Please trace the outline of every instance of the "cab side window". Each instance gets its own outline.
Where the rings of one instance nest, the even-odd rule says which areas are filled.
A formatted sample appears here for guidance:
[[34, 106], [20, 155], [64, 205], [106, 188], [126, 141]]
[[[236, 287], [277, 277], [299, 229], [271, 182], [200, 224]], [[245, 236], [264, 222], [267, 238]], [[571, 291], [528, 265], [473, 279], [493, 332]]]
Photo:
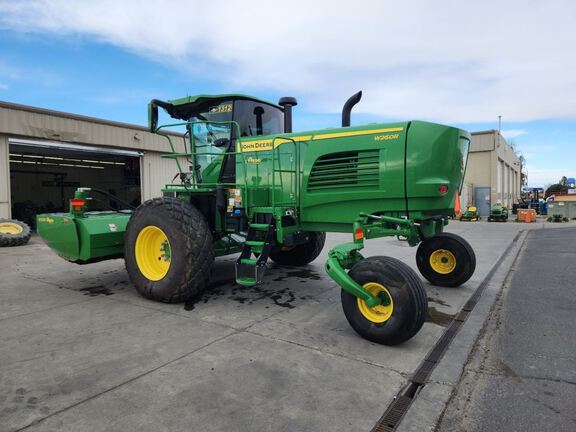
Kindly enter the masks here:
[[241, 131], [241, 136], [250, 136], [271, 135], [283, 133], [283, 113], [281, 109], [267, 104], [244, 100], [237, 100], [235, 104], [234, 114], [235, 120], [239, 123]]

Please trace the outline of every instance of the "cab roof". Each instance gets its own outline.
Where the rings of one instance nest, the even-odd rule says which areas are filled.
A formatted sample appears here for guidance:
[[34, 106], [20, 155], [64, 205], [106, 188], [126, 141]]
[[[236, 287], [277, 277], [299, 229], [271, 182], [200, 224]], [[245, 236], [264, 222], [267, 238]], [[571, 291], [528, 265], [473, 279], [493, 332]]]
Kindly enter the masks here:
[[265, 100], [242, 94], [231, 94], [209, 95], [202, 94], [200, 95], [188, 96], [183, 98], [168, 100], [168, 103], [173, 107], [165, 108], [168, 113], [173, 117], [185, 120], [189, 119], [194, 113], [201, 112], [216, 104], [226, 101], [235, 100], [248, 100], [273, 106], [282, 109], [282, 107]]

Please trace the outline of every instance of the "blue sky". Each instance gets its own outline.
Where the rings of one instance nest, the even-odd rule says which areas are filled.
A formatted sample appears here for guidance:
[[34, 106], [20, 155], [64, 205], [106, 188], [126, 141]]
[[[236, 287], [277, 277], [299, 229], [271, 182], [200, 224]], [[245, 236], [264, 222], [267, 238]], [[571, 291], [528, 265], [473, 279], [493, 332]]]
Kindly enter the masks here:
[[498, 115], [502, 115], [502, 132], [527, 159], [530, 187], [554, 183], [563, 175], [576, 177], [576, 97], [576, 55], [572, 45], [576, 38], [576, 7], [569, 1], [535, 2], [528, 7], [525, 2], [439, 2], [414, 1], [402, 6], [395, 2], [360, 0], [345, 10], [323, 0], [314, 3], [295, 0], [281, 9], [266, 1], [220, 2], [171, 1], [170, 6], [160, 1], [95, 1], [33, 0], [24, 2], [0, 0], [0, 100], [138, 124], [146, 123], [146, 105], [151, 98], [172, 99], [189, 94], [238, 92], [250, 94], [276, 102], [280, 96], [293, 95], [300, 101], [295, 110], [295, 131], [339, 125], [341, 104], [355, 91], [364, 90], [364, 98], [353, 112], [353, 124], [396, 120], [421, 119], [457, 125], [471, 131], [497, 128]]

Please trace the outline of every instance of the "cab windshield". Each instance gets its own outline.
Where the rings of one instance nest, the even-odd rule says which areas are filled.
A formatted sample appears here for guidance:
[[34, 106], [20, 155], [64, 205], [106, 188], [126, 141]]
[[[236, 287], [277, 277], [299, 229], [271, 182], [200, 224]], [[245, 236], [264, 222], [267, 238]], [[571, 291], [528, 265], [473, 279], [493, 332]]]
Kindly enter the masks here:
[[220, 124], [220, 122], [232, 122], [233, 105], [232, 101], [225, 101], [210, 107], [204, 112], [193, 115], [189, 120], [191, 124], [189, 132], [191, 135], [190, 139], [194, 141], [195, 152], [200, 153], [196, 158], [196, 162], [204, 168], [211, 162], [218, 157], [218, 154], [226, 151], [225, 146], [219, 147], [213, 145], [216, 140], [224, 138], [231, 140], [231, 123]]
[[[219, 139], [224, 138], [232, 140], [232, 123], [220, 123], [235, 121], [239, 125], [241, 137], [266, 135], [274, 135], [283, 133], [283, 112], [281, 108], [266, 103], [241, 99], [239, 100], [221, 101], [194, 115], [190, 119], [190, 124], [189, 132], [194, 143], [195, 152], [199, 153], [196, 158], [196, 163], [204, 168], [220, 156], [219, 154], [226, 152], [226, 146], [215, 147], [214, 142]], [[237, 135], [236, 129], [233, 135]], [[203, 153], [213, 153], [208, 155]]]

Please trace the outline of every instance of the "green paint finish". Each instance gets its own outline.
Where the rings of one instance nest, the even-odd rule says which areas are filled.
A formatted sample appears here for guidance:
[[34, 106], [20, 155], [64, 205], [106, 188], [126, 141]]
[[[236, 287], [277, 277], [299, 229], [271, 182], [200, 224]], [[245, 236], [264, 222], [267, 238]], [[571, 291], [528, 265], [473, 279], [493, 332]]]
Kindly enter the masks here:
[[56, 251], [61, 256], [70, 261], [79, 261], [80, 246], [77, 228], [72, 214], [66, 213], [60, 214], [43, 214], [37, 215], [36, 221], [38, 234], [42, 237], [49, 247]]
[[124, 234], [131, 213], [102, 212], [84, 213], [83, 217], [76, 217], [70, 213], [52, 214], [42, 214], [37, 216], [37, 229], [39, 234], [53, 250], [68, 260], [76, 262], [88, 262], [100, 259], [119, 257], [123, 256]]
[[215, 257], [223, 256], [238, 253], [242, 250], [244, 244], [244, 240], [241, 236], [231, 235], [218, 240], [213, 243], [214, 247]]
[[345, 291], [355, 296], [364, 300], [370, 308], [383, 303], [380, 297], [372, 295], [369, 291], [365, 289], [352, 279], [345, 270], [350, 268], [355, 264], [365, 259], [359, 252], [363, 247], [363, 241], [359, 242], [355, 240], [351, 243], [340, 244], [331, 250], [328, 255], [328, 259], [325, 267], [327, 274]]
[[249, 287], [255, 286], [257, 283], [256, 279], [247, 277], [240, 277], [236, 279], [236, 283], [242, 286]]
[[[419, 220], [435, 217], [453, 216], [455, 193], [461, 186], [468, 153], [469, 134], [459, 129], [425, 122], [414, 121], [404, 123], [378, 124], [356, 127], [323, 130], [280, 135], [292, 141], [283, 140], [278, 137], [264, 137], [242, 139], [238, 148], [247, 160], [258, 161], [246, 166], [246, 179], [242, 174], [241, 160], [237, 159], [238, 185], [246, 184], [247, 190], [245, 194], [247, 207], [265, 205], [276, 206], [293, 204], [298, 212], [302, 230], [350, 232], [353, 222], [359, 213], [382, 214]], [[256, 194], [261, 190], [270, 192], [267, 198]]]
[[489, 220], [499, 220], [504, 221], [508, 219], [508, 211], [506, 207], [502, 206], [502, 204], [501, 203], [497, 203], [491, 206]]

